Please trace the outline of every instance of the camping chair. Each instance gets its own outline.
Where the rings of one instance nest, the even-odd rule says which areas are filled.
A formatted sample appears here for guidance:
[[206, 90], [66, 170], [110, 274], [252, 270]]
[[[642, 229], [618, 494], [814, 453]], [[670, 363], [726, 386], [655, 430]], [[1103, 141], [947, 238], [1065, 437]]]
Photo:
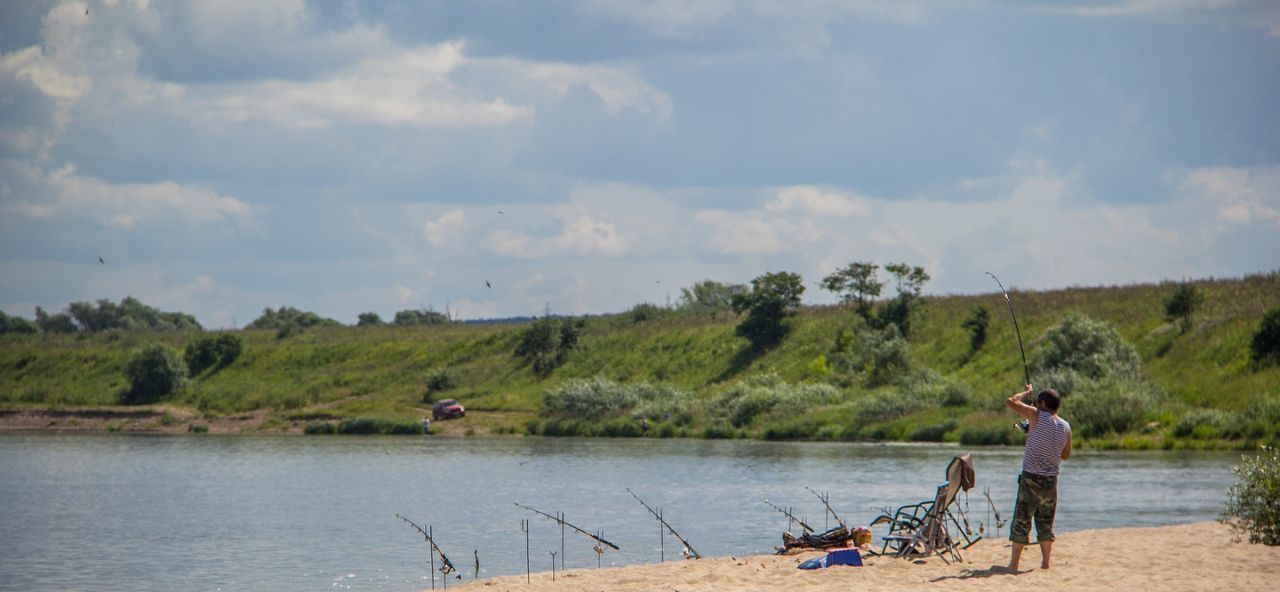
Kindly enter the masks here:
[[966, 480], [964, 468], [971, 465], [970, 454], [954, 457], [947, 467], [947, 480], [939, 485], [933, 499], [903, 506], [891, 514], [883, 514], [872, 521], [872, 525], [889, 524], [889, 533], [883, 538], [884, 544], [879, 554], [903, 557], [938, 554], [945, 562], [950, 563], [947, 556], [960, 561], [959, 549], [969, 547], [981, 539], [981, 534], [974, 538], [967, 527], [967, 517], [959, 507], [952, 507], [957, 495], [962, 488], [966, 491], [974, 486], [971, 473]]

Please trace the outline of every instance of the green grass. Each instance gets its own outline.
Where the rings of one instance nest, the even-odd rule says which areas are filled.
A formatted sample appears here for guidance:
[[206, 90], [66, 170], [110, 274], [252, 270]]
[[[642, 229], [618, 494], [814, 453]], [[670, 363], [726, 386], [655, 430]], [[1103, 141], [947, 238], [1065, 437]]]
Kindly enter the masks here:
[[[202, 374], [165, 404], [190, 409], [205, 419], [267, 410], [269, 425], [277, 427], [291, 420], [333, 422], [368, 418], [378, 429], [399, 430], [428, 415], [431, 397], [454, 397], [467, 406], [468, 416], [456, 424], [471, 432], [635, 436], [632, 417], [613, 417], [592, 421], [541, 417], [543, 394], [571, 379], [601, 377], [617, 382], [667, 384], [696, 395], [691, 421], [680, 426], [651, 420], [648, 437], [739, 437], [830, 440], [875, 439], [1017, 444], [1022, 436], [1011, 431], [1013, 419], [1000, 402], [1023, 383], [1022, 363], [1003, 297], [995, 294], [925, 297], [910, 340], [914, 364], [967, 386], [968, 400], [949, 408], [936, 401], [895, 401], [895, 397], [912, 397], [893, 385], [869, 389], [857, 380], [838, 381], [840, 399], [804, 408], [776, 408], [739, 427], [726, 423], [716, 401], [738, 381], [769, 372], [789, 383], [820, 382], [830, 378], [824, 363], [841, 331], [853, 330], [861, 323], [847, 308], [808, 307], [791, 320], [791, 331], [778, 347], [756, 353], [733, 332], [739, 318], [725, 313], [716, 318], [664, 314], [640, 323], [628, 315], [590, 318], [577, 346], [563, 365], [541, 378], [513, 353], [524, 325], [455, 325], [408, 327], [318, 327], [278, 339], [276, 331], [240, 331], [245, 350], [231, 366]], [[1274, 425], [1252, 420], [1250, 408], [1280, 409], [1280, 384], [1280, 368], [1250, 363], [1247, 344], [1266, 310], [1280, 305], [1280, 273], [1194, 282], [1206, 298], [1187, 329], [1164, 319], [1164, 301], [1178, 284], [1170, 283], [1011, 293], [1030, 358], [1046, 331], [1074, 311], [1112, 325], [1140, 353], [1147, 378], [1169, 395], [1134, 433], [1099, 435], [1078, 445], [1127, 448], [1234, 448], [1260, 445], [1280, 439]], [[147, 342], [160, 341], [181, 349], [207, 333], [109, 333], [88, 335], [0, 335], [0, 408], [69, 408], [116, 405], [126, 384], [122, 373], [129, 356]], [[991, 316], [986, 345], [971, 354], [968, 333], [961, 324], [975, 306], [986, 306]], [[428, 383], [446, 369], [457, 386], [429, 395]], [[1215, 420], [1183, 421], [1188, 415]], [[1071, 418], [1069, 399], [1062, 414]]]

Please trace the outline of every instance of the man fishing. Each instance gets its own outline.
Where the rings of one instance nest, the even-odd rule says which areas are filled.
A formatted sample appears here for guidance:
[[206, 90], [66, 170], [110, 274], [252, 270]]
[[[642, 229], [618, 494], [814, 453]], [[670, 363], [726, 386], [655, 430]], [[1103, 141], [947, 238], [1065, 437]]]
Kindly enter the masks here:
[[1050, 556], [1054, 537], [1052, 529], [1058, 499], [1057, 482], [1060, 462], [1068, 459], [1071, 453], [1071, 428], [1069, 423], [1057, 415], [1061, 397], [1054, 389], [1047, 389], [1039, 393], [1033, 406], [1023, 401], [1033, 391], [1029, 383], [1025, 390], [1009, 397], [1005, 403], [1008, 408], [1028, 421], [1022, 471], [1018, 479], [1019, 486], [1011, 530], [1012, 554], [1008, 568], [1016, 574], [1024, 547], [1029, 543], [1029, 536], [1033, 520], [1042, 554], [1042, 569], [1050, 569]]

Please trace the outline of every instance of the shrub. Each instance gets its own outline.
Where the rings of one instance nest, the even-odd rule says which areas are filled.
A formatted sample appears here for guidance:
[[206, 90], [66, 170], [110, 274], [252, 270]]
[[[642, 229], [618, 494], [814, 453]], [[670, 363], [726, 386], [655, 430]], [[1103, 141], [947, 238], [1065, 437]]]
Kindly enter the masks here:
[[987, 426], [972, 426], [964, 428], [960, 434], [960, 442], [964, 445], [1009, 445], [1018, 443], [1019, 438], [1013, 427], [1008, 425], [989, 425]]
[[1182, 320], [1185, 328], [1192, 315], [1201, 305], [1204, 299], [1203, 295], [1195, 285], [1187, 282], [1182, 282], [1178, 286], [1165, 302], [1165, 318], [1170, 321]]
[[565, 361], [568, 355], [576, 346], [581, 332], [585, 325], [585, 321], [548, 316], [533, 322], [521, 333], [520, 340], [514, 353], [528, 362], [535, 374], [545, 376]]
[[657, 320], [671, 316], [673, 312], [655, 304], [647, 303], [640, 303], [632, 307], [626, 314], [633, 323], [641, 323], [649, 321]]
[[795, 309], [799, 307], [805, 287], [800, 275], [788, 272], [772, 272], [753, 278], [750, 292], [735, 294], [732, 301], [734, 312], [746, 312], [747, 316], [735, 329], [736, 334], [747, 339], [756, 350], [764, 349], [779, 343], [790, 329], [784, 321], [795, 313]]
[[1070, 314], [1063, 322], [1049, 330], [1044, 337], [1045, 344], [1038, 350], [1033, 364], [1035, 375], [1056, 370], [1073, 372], [1088, 378], [1119, 377], [1135, 380], [1141, 380], [1141, 360], [1133, 346], [1124, 341], [1110, 325], [1078, 314]]
[[694, 395], [671, 386], [645, 383], [626, 384], [616, 383], [601, 377], [590, 379], [570, 380], [556, 389], [546, 392], [543, 398], [544, 414], [556, 417], [594, 420], [613, 417], [674, 419], [677, 423], [686, 424], [690, 421]]
[[201, 434], [208, 433], [210, 427], [206, 424], [196, 424], [194, 423], [189, 425], [188, 431], [192, 433]]
[[155, 402], [181, 388], [186, 384], [186, 367], [177, 351], [172, 347], [159, 343], [150, 343], [134, 354], [127, 363], [124, 369], [124, 375], [130, 386], [121, 396], [123, 404], [138, 404]]
[[855, 422], [860, 425], [884, 422], [908, 415], [927, 406], [926, 402], [918, 398], [905, 396], [898, 392], [886, 391], [867, 398], [858, 406], [855, 416]]
[[1098, 436], [1110, 433], [1120, 434], [1140, 427], [1146, 414], [1158, 408], [1165, 396], [1154, 384], [1122, 379], [1086, 380], [1070, 395], [1063, 398], [1061, 414], [1071, 423], [1074, 434], [1083, 437]]
[[909, 439], [913, 441], [930, 442], [942, 442], [946, 433], [954, 429], [957, 425], [956, 420], [948, 420], [943, 423], [917, 427], [909, 434]]
[[1259, 362], [1269, 361], [1274, 362], [1280, 362], [1280, 307], [1276, 307], [1267, 312], [1253, 336], [1250, 344], [1252, 360]]
[[971, 398], [971, 391], [965, 383], [945, 377], [931, 369], [923, 368], [915, 370], [901, 378], [897, 384], [903, 395], [932, 404], [950, 407], [957, 407], [967, 405]]
[[337, 427], [334, 423], [327, 421], [312, 421], [307, 424], [304, 429], [304, 433], [309, 435], [324, 434], [337, 434]]
[[1264, 446], [1259, 454], [1251, 458], [1247, 456], [1233, 469], [1239, 480], [1228, 490], [1228, 498], [1220, 519], [1239, 535], [1244, 535], [1250, 543], [1260, 543], [1271, 546], [1280, 545], [1280, 450]]
[[1192, 437], [1203, 439], [1217, 437], [1221, 435], [1234, 433], [1238, 434], [1242, 432], [1239, 425], [1240, 418], [1234, 414], [1215, 409], [1196, 409], [1185, 414], [1175, 425], [1172, 431], [1174, 436], [1183, 438]]
[[823, 383], [811, 383], [791, 384], [782, 380], [774, 373], [755, 376], [737, 383], [713, 400], [713, 415], [726, 419], [734, 427], [746, 426], [759, 416], [767, 414], [776, 407], [782, 406], [794, 412], [802, 412], [813, 406], [833, 403], [841, 399], [841, 392], [831, 385]]
[[862, 358], [857, 362], [857, 367], [865, 376], [865, 384], [871, 388], [893, 383], [912, 368], [912, 357], [910, 345], [893, 325], [879, 331], [865, 331], [860, 333], [858, 352]]
[[981, 305], [973, 309], [970, 314], [962, 323], [962, 327], [970, 332], [970, 352], [976, 352], [982, 348], [985, 343], [987, 335], [986, 332], [990, 319], [990, 315], [987, 309]]
[[22, 333], [33, 334], [39, 332], [39, 327], [33, 322], [24, 318], [16, 316], [9, 316], [0, 310], [0, 334], [11, 333]]
[[184, 352], [184, 359], [190, 375], [195, 376], [210, 368], [220, 369], [230, 365], [238, 358], [243, 349], [243, 341], [238, 335], [225, 334], [215, 337], [201, 339], [188, 345]]
[[337, 434], [354, 434], [358, 435], [379, 434], [423, 434], [422, 425], [417, 422], [396, 422], [384, 419], [362, 418], [358, 417], [341, 420], [336, 429]]
[[[458, 372], [450, 368], [440, 368], [429, 373], [427, 379], [427, 386], [430, 392], [438, 392], [445, 391], [456, 388], [460, 385], [460, 378]], [[425, 402], [434, 402], [432, 401], [424, 401]]]

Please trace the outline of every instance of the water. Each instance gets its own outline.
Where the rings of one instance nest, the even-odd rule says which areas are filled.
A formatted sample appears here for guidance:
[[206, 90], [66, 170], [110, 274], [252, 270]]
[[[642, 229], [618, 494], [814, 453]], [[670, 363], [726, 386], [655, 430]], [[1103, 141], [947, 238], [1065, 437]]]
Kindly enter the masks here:
[[[517, 438], [307, 437], [0, 434], [0, 590], [414, 590], [431, 587], [427, 548], [422, 536], [394, 517], [397, 512], [433, 530], [439, 544], [468, 580], [474, 576], [475, 551], [479, 554], [482, 578], [525, 571], [525, 540], [520, 521], [530, 520], [530, 561], [535, 572], [551, 569], [551, 551], [561, 554], [560, 529], [554, 522], [513, 506], [515, 501], [549, 512], [563, 511], [568, 522], [597, 532], [622, 548], [602, 555], [604, 566], [659, 561], [659, 526], [625, 490], [629, 487], [653, 506], [705, 556], [770, 553], [788, 522], [760, 501], [766, 499], [790, 508], [816, 528], [825, 526], [823, 505], [802, 486], [829, 493], [831, 503], [851, 525], [868, 523], [880, 508], [929, 499], [949, 460], [960, 449], [944, 447], [726, 441], [604, 440]], [[1077, 452], [1064, 468], [1057, 530], [1182, 523], [1215, 518], [1230, 484], [1238, 453]], [[978, 484], [966, 500], [973, 525], [989, 520], [983, 489], [987, 487], [1004, 519], [1011, 513], [1020, 449], [973, 449]], [[569, 569], [596, 566], [590, 539], [567, 532], [563, 556]], [[666, 559], [678, 558], [679, 544], [666, 536]]]

